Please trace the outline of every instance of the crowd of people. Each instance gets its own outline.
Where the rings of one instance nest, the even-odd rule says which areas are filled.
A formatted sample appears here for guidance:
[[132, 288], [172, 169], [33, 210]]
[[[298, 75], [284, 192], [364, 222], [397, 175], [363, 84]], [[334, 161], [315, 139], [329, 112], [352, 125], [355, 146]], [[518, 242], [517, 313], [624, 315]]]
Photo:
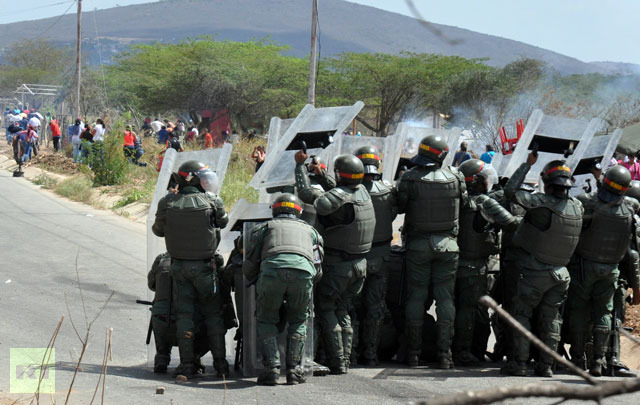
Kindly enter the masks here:
[[[185, 162], [172, 177], [171, 192], [159, 204], [153, 232], [167, 241], [163, 276], [173, 280], [173, 294], [158, 290], [157, 267], [152, 278], [157, 297], [177, 302], [175, 342], [181, 355], [177, 373], [192, 377], [201, 370], [200, 355], [211, 349], [218, 377], [228, 376], [229, 368], [225, 358], [224, 335], [236, 323], [229, 322], [230, 290], [235, 288], [241, 326], [255, 316], [256, 343], [264, 365], [257, 384], [276, 385], [282, 364], [276, 336], [286, 333], [285, 368], [288, 385], [306, 381], [301, 364], [307, 338], [306, 320], [314, 297], [314, 359], [331, 374], [344, 374], [354, 366], [377, 366], [380, 361], [395, 360], [415, 368], [425, 361], [435, 361], [440, 369], [481, 364], [489, 359], [503, 363], [502, 374], [527, 376], [532, 359], [535, 376], [552, 377], [554, 361], [547, 353], [531, 351], [529, 341], [494, 318], [477, 300], [488, 293], [553, 351], [562, 350], [566, 342], [572, 363], [594, 375], [632, 375], [620, 361], [619, 328], [624, 319], [625, 301], [640, 304], [640, 279], [635, 215], [640, 211], [640, 184], [621, 163], [603, 173], [596, 166], [592, 170], [598, 190], [573, 198], [568, 191], [574, 185], [571, 170], [562, 159], [548, 162], [541, 173], [543, 192], [536, 192], [523, 181], [538, 157], [533, 151], [510, 178], [499, 182], [497, 174], [484, 159], [466, 158], [455, 168], [442, 166], [449, 149], [442, 137], [428, 136], [421, 141], [409, 167], [394, 186], [380, 179], [381, 155], [369, 145], [335, 159], [332, 176], [318, 157], [296, 152], [295, 184], [280, 189], [271, 206], [273, 217], [238, 239], [226, 266], [216, 252], [219, 231], [228, 221], [222, 201], [210, 192], [210, 170], [197, 161]], [[157, 352], [154, 371], [166, 373], [170, 358], [169, 327], [172, 316], [164, 310], [153, 310], [152, 323], [164, 321], [164, 329], [155, 327]], [[256, 315], [243, 313], [238, 294], [248, 287], [228, 273], [241, 273], [256, 290]], [[400, 245], [391, 246], [396, 215], [405, 214]], [[493, 352], [487, 350], [491, 326], [497, 337]], [[253, 158], [264, 160], [263, 151], [256, 149]], [[427, 311], [435, 303], [435, 319]], [[202, 207], [196, 219], [193, 207]]]

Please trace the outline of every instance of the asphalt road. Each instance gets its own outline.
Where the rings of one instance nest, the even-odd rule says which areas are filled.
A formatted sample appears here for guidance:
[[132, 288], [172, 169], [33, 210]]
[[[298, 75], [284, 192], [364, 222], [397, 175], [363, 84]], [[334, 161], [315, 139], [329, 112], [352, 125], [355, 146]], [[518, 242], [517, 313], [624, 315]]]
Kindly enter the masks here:
[[[136, 298], [146, 298], [145, 227], [121, 217], [62, 199], [22, 179], [15, 179], [7, 172], [0, 172], [0, 246], [2, 250], [0, 272], [0, 397], [30, 399], [30, 394], [9, 394], [10, 348], [41, 348], [46, 346], [61, 316], [65, 318], [55, 345], [55, 400], [63, 403], [82, 347], [72, 327], [65, 302], [65, 296], [75, 325], [82, 336], [87, 329], [76, 273], [76, 260], [87, 316], [91, 321], [113, 290], [113, 299], [92, 326], [90, 341], [71, 394], [71, 403], [89, 403], [97, 383], [103, 358], [105, 331], [113, 327], [113, 360], [109, 363], [105, 399], [107, 404], [185, 404], [189, 403], [288, 404], [403, 404], [459, 391], [491, 388], [541, 381], [533, 378], [508, 378], [500, 376], [495, 365], [485, 368], [442, 371], [430, 368], [404, 369], [389, 363], [386, 368], [355, 369], [345, 376], [314, 377], [306, 384], [296, 386], [256, 387], [253, 380], [233, 376], [225, 384], [209, 374], [186, 384], [177, 384], [168, 376], [156, 377], [147, 365], [147, 349], [144, 343], [147, 327], [146, 309], [134, 303]], [[619, 397], [604, 403], [640, 403], [640, 394]], [[547, 381], [582, 384], [577, 378], [563, 373]], [[552, 399], [536, 400], [528, 399], [509, 403], [553, 403]], [[163, 396], [155, 394], [157, 386], [167, 387]], [[41, 403], [51, 403], [50, 395], [43, 395]], [[229, 358], [233, 349], [228, 347]]]

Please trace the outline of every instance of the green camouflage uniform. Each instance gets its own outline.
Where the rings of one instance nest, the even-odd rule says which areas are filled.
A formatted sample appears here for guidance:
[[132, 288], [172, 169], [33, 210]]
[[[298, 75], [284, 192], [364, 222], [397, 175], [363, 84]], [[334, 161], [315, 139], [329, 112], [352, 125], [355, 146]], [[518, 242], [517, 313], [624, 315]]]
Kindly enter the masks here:
[[225, 300], [221, 293], [213, 258], [218, 242], [218, 230], [226, 226], [228, 219], [222, 200], [213, 194], [201, 192], [197, 187], [185, 186], [176, 194], [170, 193], [159, 201], [155, 222], [152, 228], [155, 235], [165, 238], [167, 249], [172, 258], [171, 271], [176, 299], [177, 315], [176, 327], [181, 361], [181, 366], [188, 370], [194, 367], [194, 357], [193, 338], [195, 334], [194, 316], [196, 305], [200, 306], [207, 328], [210, 349], [214, 358], [214, 366], [219, 375], [228, 373], [224, 336], [226, 332], [223, 311]]
[[367, 264], [365, 256], [370, 251], [375, 225], [375, 214], [371, 199], [364, 186], [339, 186], [325, 193], [310, 187], [305, 167], [299, 164], [295, 167], [300, 199], [307, 204], [313, 203], [318, 217], [317, 222], [325, 244], [325, 254], [323, 266], [323, 276], [317, 286], [314, 299], [317, 318], [320, 322], [328, 365], [332, 372], [345, 372], [349, 365], [353, 335], [350, 313], [353, 303], [353, 299], [359, 295], [363, 287]]
[[[516, 263], [520, 273], [513, 304], [514, 316], [526, 329], [531, 330], [531, 320], [536, 309], [538, 314], [538, 331], [540, 339], [555, 352], [560, 338], [562, 320], [559, 310], [567, 295], [570, 279], [566, 266], [578, 242], [582, 221], [583, 208], [579, 201], [571, 197], [562, 198], [552, 195], [522, 191], [518, 191], [527, 173], [531, 167], [524, 162], [514, 173], [505, 187], [505, 195], [515, 203], [521, 206], [527, 211], [513, 238], [514, 247], [507, 253], [508, 259]], [[529, 341], [519, 334], [513, 334], [513, 346], [515, 361], [524, 364], [529, 358]], [[550, 365], [553, 361], [549, 356], [541, 354], [541, 365]]]
[[[390, 250], [390, 243], [393, 237], [393, 221], [397, 214], [397, 208], [395, 190], [387, 183], [381, 180], [369, 180], [365, 178], [363, 184], [369, 193], [371, 197], [376, 217], [376, 223], [371, 250], [366, 255], [367, 265], [366, 276], [360, 299], [365, 311], [361, 339], [363, 346], [362, 357], [369, 362], [376, 362], [378, 344], [380, 337], [380, 329], [384, 320], [385, 300], [388, 277], [388, 269], [386, 264], [389, 260]], [[354, 337], [354, 347], [358, 341], [357, 337]]]
[[589, 326], [593, 326], [593, 349], [594, 361], [604, 366], [604, 359], [612, 322], [611, 318], [614, 297], [619, 275], [618, 264], [628, 251], [632, 236], [633, 216], [639, 206], [635, 199], [621, 197], [617, 202], [605, 203], [598, 198], [597, 193], [582, 194], [578, 197], [584, 208], [583, 228], [578, 245], [569, 265], [571, 280], [568, 299], [569, 340], [571, 344], [571, 358], [577, 362], [584, 358], [585, 343], [589, 335]]
[[306, 323], [309, 313], [312, 294], [313, 280], [316, 276], [316, 269], [314, 265], [314, 246], [318, 249], [321, 257], [323, 241], [317, 231], [303, 221], [293, 217], [289, 218], [285, 215], [277, 217], [267, 223], [261, 224], [252, 229], [243, 266], [243, 271], [248, 280], [256, 280], [257, 338], [263, 354], [263, 365], [268, 369], [279, 370], [280, 366], [279, 352], [277, 342], [278, 329], [276, 325], [280, 322], [280, 308], [285, 302], [288, 326], [287, 339], [286, 366], [289, 371], [300, 365], [306, 336]]
[[458, 359], [463, 363], [469, 363], [477, 361], [472, 354], [472, 345], [474, 334], [474, 328], [479, 318], [488, 321], [488, 309], [478, 303], [479, 298], [486, 293], [488, 277], [488, 256], [499, 253], [499, 242], [498, 227], [516, 228], [519, 221], [496, 201], [485, 194], [471, 196], [473, 204], [462, 210], [460, 221], [460, 231], [458, 237], [458, 243], [460, 251], [455, 292], [456, 305], [455, 334], [453, 346], [454, 357]]
[[397, 186], [397, 200], [399, 213], [406, 213], [403, 231], [406, 236], [406, 271], [407, 287], [406, 310], [406, 328], [409, 355], [414, 358], [419, 357], [421, 351], [423, 322], [425, 311], [425, 304], [431, 288], [436, 302], [437, 326], [437, 347], [441, 361], [451, 362], [451, 343], [454, 331], [455, 308], [454, 301], [454, 288], [458, 265], [459, 249], [456, 241], [460, 207], [466, 207], [469, 203], [464, 178], [457, 170], [432, 166], [415, 167], [403, 174]]

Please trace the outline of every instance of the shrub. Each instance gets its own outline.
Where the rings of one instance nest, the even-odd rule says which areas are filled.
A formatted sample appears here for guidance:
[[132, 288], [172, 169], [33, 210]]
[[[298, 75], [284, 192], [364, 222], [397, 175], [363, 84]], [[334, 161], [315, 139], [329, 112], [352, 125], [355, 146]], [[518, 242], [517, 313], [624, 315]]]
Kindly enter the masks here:
[[55, 186], [54, 190], [57, 194], [75, 201], [89, 203], [92, 193], [92, 182], [90, 178], [81, 175], [79, 176], [73, 176], [62, 181]]
[[93, 173], [93, 186], [104, 186], [122, 184], [126, 177], [129, 163], [124, 157], [122, 149], [123, 141], [122, 136], [115, 136], [111, 135], [106, 137], [103, 143], [94, 143], [87, 162]]

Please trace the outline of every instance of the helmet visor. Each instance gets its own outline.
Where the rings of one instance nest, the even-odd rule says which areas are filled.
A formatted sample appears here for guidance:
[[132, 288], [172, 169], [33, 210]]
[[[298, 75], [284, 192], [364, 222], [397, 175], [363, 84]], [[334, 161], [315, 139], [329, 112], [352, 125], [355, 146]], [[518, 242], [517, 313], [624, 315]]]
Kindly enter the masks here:
[[200, 184], [203, 189], [208, 192], [215, 194], [217, 194], [219, 190], [218, 178], [215, 172], [208, 168], [204, 168], [199, 170], [197, 174], [200, 180]]
[[499, 183], [499, 179], [498, 174], [494, 167], [490, 164], [484, 164], [482, 169], [479, 174], [481, 176], [485, 178], [487, 183], [487, 189], [492, 190], [494, 186]]

